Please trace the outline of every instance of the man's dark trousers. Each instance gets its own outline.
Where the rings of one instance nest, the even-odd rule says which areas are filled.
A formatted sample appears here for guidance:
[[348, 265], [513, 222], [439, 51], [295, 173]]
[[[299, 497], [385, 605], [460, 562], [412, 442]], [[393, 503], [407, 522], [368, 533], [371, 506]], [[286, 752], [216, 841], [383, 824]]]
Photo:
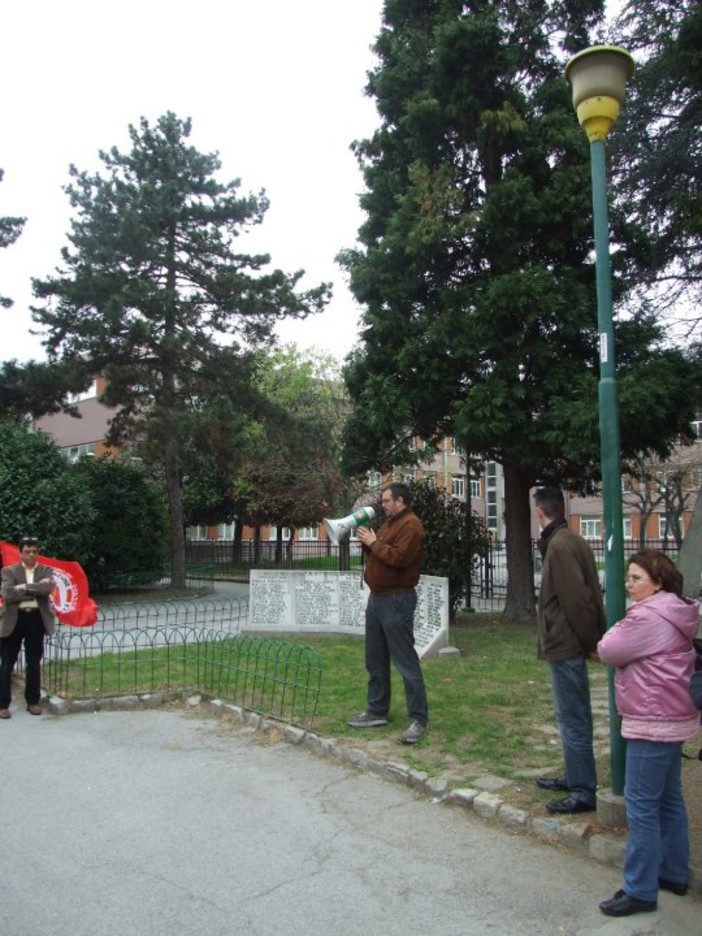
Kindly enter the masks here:
[[428, 707], [425, 686], [421, 667], [414, 643], [414, 614], [417, 602], [417, 593], [413, 590], [389, 595], [370, 595], [366, 609], [365, 662], [369, 676], [367, 702], [367, 710], [375, 715], [387, 716], [389, 710], [391, 693], [390, 664], [394, 663], [404, 682], [408, 715], [411, 720], [426, 725], [428, 721]]
[[13, 670], [23, 643], [25, 655], [25, 700], [28, 705], [35, 705], [39, 703], [41, 695], [41, 661], [43, 657], [45, 631], [40, 611], [36, 609], [19, 609], [17, 623], [11, 634], [0, 639], [0, 709], [9, 708], [11, 699], [11, 683]]

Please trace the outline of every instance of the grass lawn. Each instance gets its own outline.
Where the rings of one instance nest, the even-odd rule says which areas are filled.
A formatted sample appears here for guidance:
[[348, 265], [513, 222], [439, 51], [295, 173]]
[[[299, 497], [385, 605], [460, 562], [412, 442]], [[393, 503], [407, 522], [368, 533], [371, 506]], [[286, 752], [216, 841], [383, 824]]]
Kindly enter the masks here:
[[[497, 614], [465, 615], [464, 622], [451, 628], [450, 643], [462, 651], [459, 658], [428, 659], [423, 665], [430, 709], [430, 730], [419, 746], [401, 746], [403, 760], [433, 775], [449, 769], [455, 772], [465, 764], [473, 775], [477, 770], [508, 776], [520, 770], [560, 764], [560, 745], [553, 744], [553, 716], [547, 664], [536, 659], [536, 635], [532, 629], [504, 626]], [[347, 717], [364, 709], [366, 680], [363, 641], [349, 637], [307, 637], [305, 642], [319, 652], [323, 661], [322, 689], [314, 727], [318, 733], [357, 743], [361, 738], [380, 747], [386, 741], [392, 748], [407, 723], [403, 682], [393, 669], [393, 697], [389, 726], [362, 732], [346, 726]]]

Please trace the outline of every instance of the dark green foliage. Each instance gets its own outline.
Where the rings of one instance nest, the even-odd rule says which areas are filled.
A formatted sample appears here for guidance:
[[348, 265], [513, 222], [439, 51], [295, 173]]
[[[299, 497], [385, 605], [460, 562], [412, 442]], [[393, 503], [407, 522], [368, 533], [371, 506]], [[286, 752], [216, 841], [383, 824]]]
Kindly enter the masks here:
[[[14, 243], [21, 234], [26, 219], [17, 217], [7, 217], [0, 217], [0, 249], [4, 248]], [[0, 308], [9, 308], [12, 304], [12, 300], [0, 294]], [[0, 182], [2, 182], [3, 176], [3, 170], [0, 169]]]
[[71, 412], [76, 411], [69, 401], [70, 394], [78, 393], [87, 387], [92, 379], [92, 374], [86, 370], [84, 362], [54, 363], [50, 364], [31, 361], [25, 364], [20, 364], [13, 359], [0, 365], [0, 418], [22, 421], [29, 416], [36, 417], [60, 411]]
[[465, 501], [460, 501], [436, 489], [433, 483], [425, 481], [409, 483], [412, 499], [411, 508], [421, 520], [426, 534], [424, 567], [425, 573], [448, 578], [450, 615], [453, 621], [462, 601], [470, 592], [471, 571], [486, 553], [489, 543], [489, 535], [482, 520]]
[[161, 491], [149, 476], [142, 464], [126, 459], [84, 457], [71, 468], [81, 487], [90, 497], [99, 520], [94, 527], [90, 555], [85, 561], [84, 568], [94, 590], [101, 590], [110, 584], [126, 579], [144, 584], [161, 579], [167, 564], [167, 513]]
[[326, 516], [336, 516], [335, 508], [346, 509], [354, 499], [341, 475], [339, 467], [339, 428], [346, 406], [346, 395], [338, 373], [338, 365], [328, 359], [302, 354], [293, 347], [272, 353], [256, 376], [255, 385], [263, 401], [262, 417], [250, 442], [248, 462], [236, 473], [233, 487], [235, 499], [241, 504], [241, 518], [250, 525], [272, 524], [293, 529], [318, 523]]
[[269, 204], [264, 194], [240, 196], [238, 180], [220, 184], [216, 177], [221, 167], [217, 154], [202, 154], [188, 143], [192, 124], [168, 112], [152, 126], [145, 119], [130, 128], [131, 150], [124, 154], [115, 148], [99, 154], [106, 174], [94, 176], [71, 167], [72, 182], [66, 189], [75, 212], [67, 248], [62, 251], [63, 268], [54, 276], [34, 285], [36, 295], [47, 302], [33, 310], [35, 320], [48, 329], [46, 345], [52, 360], [73, 361], [86, 359], [109, 383], [105, 402], [120, 408], [109, 430], [111, 441], [137, 441], [146, 459], [163, 473], [169, 510], [170, 554], [173, 585], [184, 586], [184, 531], [181, 489], [187, 455], [204, 420], [212, 429], [214, 413], [226, 414], [218, 428], [223, 438], [231, 438], [233, 408], [245, 410], [249, 397], [250, 360], [257, 347], [271, 343], [275, 321], [285, 317], [303, 317], [324, 307], [329, 292], [325, 284], [305, 292], [296, 291], [303, 270], [290, 275], [278, 270], [266, 271], [270, 257], [237, 252], [238, 239], [249, 227], [261, 222]]
[[647, 234], [647, 265], [640, 280], [644, 285], [663, 284], [664, 288], [656, 291], [657, 305], [670, 307], [674, 314], [681, 315], [674, 305], [682, 299], [698, 303], [702, 281], [702, 71], [702, 7], [697, 0], [666, 2], [659, 0], [635, 0], [626, 4], [618, 24], [618, 40], [635, 55], [637, 63], [622, 116], [622, 126], [614, 156], [616, 192], [625, 210]]
[[47, 435], [31, 431], [26, 425], [0, 420], [0, 539], [15, 544], [20, 534], [29, 533], [39, 537], [41, 552], [52, 557], [85, 562], [89, 554], [91, 541], [98, 522], [90, 493], [60, 453], [54, 442]]

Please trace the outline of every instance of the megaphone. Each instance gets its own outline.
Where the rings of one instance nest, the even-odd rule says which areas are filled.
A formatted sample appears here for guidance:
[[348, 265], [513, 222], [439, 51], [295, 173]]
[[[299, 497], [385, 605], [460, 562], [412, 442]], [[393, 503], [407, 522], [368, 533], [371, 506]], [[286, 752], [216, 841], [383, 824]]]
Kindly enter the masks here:
[[338, 547], [340, 538], [353, 529], [360, 526], [367, 526], [373, 520], [375, 513], [372, 507], [363, 507], [356, 511], [352, 514], [340, 519], [324, 519], [323, 524], [332, 543]]

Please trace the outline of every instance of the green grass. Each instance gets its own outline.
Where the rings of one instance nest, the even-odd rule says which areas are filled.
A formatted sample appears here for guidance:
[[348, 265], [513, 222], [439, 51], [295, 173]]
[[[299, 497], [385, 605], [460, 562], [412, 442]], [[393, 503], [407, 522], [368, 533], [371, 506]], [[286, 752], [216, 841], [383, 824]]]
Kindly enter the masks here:
[[[431, 773], [467, 762], [504, 776], [516, 770], [558, 763], [561, 751], [546, 743], [541, 727], [554, 725], [548, 667], [536, 659], [536, 636], [533, 630], [502, 625], [498, 615], [468, 615], [469, 622], [452, 627], [450, 643], [462, 651], [459, 658], [426, 660], [423, 667], [430, 707], [430, 731], [420, 745], [403, 751], [403, 757]], [[306, 642], [320, 653], [323, 661], [322, 689], [314, 726], [319, 733], [340, 738], [359, 739], [359, 733], [345, 724], [350, 714], [363, 710], [367, 677], [363, 660], [363, 642], [353, 637], [307, 637]], [[403, 685], [399, 676], [392, 670], [393, 699], [388, 728], [373, 729], [371, 739], [394, 741], [407, 722]]]

